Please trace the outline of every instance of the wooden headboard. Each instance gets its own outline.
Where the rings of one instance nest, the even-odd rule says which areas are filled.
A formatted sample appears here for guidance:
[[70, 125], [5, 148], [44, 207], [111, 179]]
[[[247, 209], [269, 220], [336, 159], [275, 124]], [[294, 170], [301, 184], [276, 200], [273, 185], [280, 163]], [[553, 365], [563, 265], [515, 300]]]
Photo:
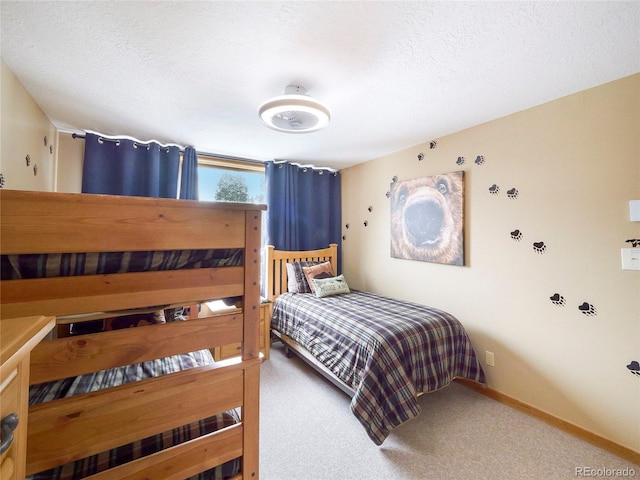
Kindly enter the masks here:
[[303, 261], [331, 262], [334, 273], [337, 273], [337, 244], [331, 243], [328, 248], [305, 251], [290, 251], [276, 250], [274, 246], [267, 246], [267, 283], [266, 288], [267, 298], [271, 301], [275, 300], [279, 295], [287, 291], [287, 273], [286, 264], [289, 263]]

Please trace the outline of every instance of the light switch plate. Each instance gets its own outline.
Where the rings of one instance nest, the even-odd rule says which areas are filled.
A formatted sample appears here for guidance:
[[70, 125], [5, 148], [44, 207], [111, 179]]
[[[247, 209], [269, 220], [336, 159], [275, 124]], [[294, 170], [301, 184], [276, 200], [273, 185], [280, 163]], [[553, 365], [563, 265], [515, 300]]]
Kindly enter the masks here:
[[622, 269], [627, 270], [640, 270], [640, 248], [621, 248], [622, 265]]
[[633, 200], [629, 201], [629, 211], [630, 221], [640, 221], [640, 200]]

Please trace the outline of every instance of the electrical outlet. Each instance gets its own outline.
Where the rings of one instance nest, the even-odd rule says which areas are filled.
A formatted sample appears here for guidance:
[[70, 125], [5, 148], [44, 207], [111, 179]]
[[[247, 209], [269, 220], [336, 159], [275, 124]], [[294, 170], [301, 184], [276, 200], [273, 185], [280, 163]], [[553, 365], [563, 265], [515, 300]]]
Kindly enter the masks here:
[[488, 366], [495, 366], [495, 356], [493, 352], [487, 351], [486, 352], [486, 357], [485, 361]]

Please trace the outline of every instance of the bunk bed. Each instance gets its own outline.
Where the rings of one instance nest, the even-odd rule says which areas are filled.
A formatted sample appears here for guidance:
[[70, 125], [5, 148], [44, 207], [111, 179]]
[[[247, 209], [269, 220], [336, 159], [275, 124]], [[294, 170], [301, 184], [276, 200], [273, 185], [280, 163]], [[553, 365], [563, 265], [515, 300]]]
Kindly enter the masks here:
[[433, 308], [351, 289], [342, 275], [337, 276], [337, 244], [331, 244], [328, 248], [309, 251], [280, 251], [271, 246], [267, 246], [267, 298], [273, 302], [271, 326], [273, 336], [282, 341], [287, 352], [294, 352], [351, 397], [351, 410], [375, 444], [381, 445], [394, 428], [420, 414], [419, 395], [446, 387], [455, 377], [485, 384], [485, 375], [462, 324], [449, 313]]
[[[26, 475], [44, 479], [67, 466], [91, 475], [100, 459], [120, 457], [117, 464], [90, 477], [97, 479], [149, 478], [159, 479], [210, 478], [257, 479], [259, 475], [259, 370], [262, 359], [259, 350], [259, 291], [261, 211], [267, 207], [256, 205], [98, 195], [0, 190], [0, 243], [2, 268], [0, 320], [54, 315], [60, 324], [83, 325], [85, 321], [117, 317], [128, 313], [153, 312], [156, 319], [163, 313], [208, 300], [231, 298], [242, 301], [242, 312], [187, 320], [175, 316], [133, 328], [115, 329], [41, 341], [31, 352], [30, 370], [31, 398], [27, 422]], [[241, 357], [214, 363], [209, 352], [218, 346], [241, 341]], [[158, 439], [173, 439], [168, 444]]]

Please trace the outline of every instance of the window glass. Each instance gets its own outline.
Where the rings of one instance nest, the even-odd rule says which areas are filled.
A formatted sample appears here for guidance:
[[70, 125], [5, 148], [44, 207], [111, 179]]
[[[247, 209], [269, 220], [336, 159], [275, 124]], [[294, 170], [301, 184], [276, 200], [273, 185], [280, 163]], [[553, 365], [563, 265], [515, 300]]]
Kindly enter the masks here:
[[236, 168], [231, 169], [222, 167], [217, 167], [206, 165], [199, 165], [198, 170], [198, 179], [199, 199], [205, 201], [218, 201], [260, 203], [265, 203], [265, 177], [264, 172], [246, 171]]

